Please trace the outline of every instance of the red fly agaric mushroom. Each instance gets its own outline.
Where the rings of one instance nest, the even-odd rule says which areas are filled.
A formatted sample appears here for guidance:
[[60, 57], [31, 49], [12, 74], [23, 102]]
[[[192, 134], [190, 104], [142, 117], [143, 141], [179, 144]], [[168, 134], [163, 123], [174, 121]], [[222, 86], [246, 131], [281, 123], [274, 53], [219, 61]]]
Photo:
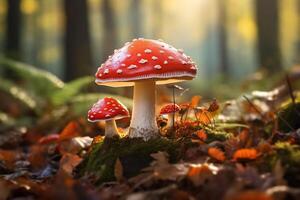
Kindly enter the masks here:
[[133, 107], [132, 117], [130, 126], [129, 137], [141, 137], [145, 140], [159, 136], [158, 131], [158, 127], [155, 118], [155, 109], [156, 93], [155, 89], [156, 85], [166, 84], [184, 81], [193, 79], [196, 75], [197, 69], [195, 64], [190, 57], [185, 55], [182, 50], [179, 50], [161, 41], [140, 38], [127, 43], [120, 49], [115, 51], [113, 55], [109, 57], [107, 61], [99, 67], [96, 75], [96, 83], [100, 85], [104, 85], [113, 87], [134, 86]]
[[160, 115], [166, 115], [168, 116], [168, 120], [166, 128], [169, 129], [171, 129], [173, 126], [175, 122], [174, 120], [175, 118], [175, 113], [180, 110], [180, 108], [177, 104], [171, 103], [169, 104], [168, 104], [162, 107], [160, 111]]
[[107, 138], [111, 138], [117, 136], [119, 136], [116, 125], [115, 120], [120, 119], [127, 117], [129, 117], [129, 113], [127, 109], [122, 103], [117, 100], [113, 98], [106, 97], [102, 99], [101, 99], [96, 103], [92, 106], [92, 107], [88, 112], [88, 120], [92, 122], [100, 121], [102, 120], [106, 121], [105, 131], [105, 135]]

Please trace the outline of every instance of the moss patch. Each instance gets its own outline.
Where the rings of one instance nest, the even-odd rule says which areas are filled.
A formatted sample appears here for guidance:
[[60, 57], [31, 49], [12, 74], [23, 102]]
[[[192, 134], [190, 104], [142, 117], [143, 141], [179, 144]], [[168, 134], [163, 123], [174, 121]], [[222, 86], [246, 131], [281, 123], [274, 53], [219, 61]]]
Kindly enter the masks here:
[[116, 159], [119, 158], [122, 164], [124, 176], [128, 178], [138, 174], [140, 171], [142, 169], [149, 165], [153, 159], [150, 154], [160, 151], [164, 151], [168, 153], [170, 157], [170, 162], [174, 162], [178, 161], [181, 157], [181, 150], [186, 143], [186, 141], [180, 140], [171, 140], [164, 138], [160, 138], [147, 141], [146, 142], [141, 139], [137, 138], [131, 139], [126, 137], [126, 138], [117, 139], [117, 138], [106, 140], [102, 142], [95, 144], [90, 152], [84, 159], [80, 165], [76, 169], [76, 175], [80, 177], [86, 175], [94, 175], [99, 183], [107, 181], [111, 181], [115, 179], [114, 174], [114, 168]]
[[279, 119], [278, 117], [279, 126], [279, 130], [285, 132], [293, 131], [290, 129], [292, 128], [296, 130], [296, 129], [300, 128], [300, 119], [299, 121], [300, 115], [300, 103], [296, 103], [294, 104], [290, 103], [290, 104], [284, 106], [279, 113]]

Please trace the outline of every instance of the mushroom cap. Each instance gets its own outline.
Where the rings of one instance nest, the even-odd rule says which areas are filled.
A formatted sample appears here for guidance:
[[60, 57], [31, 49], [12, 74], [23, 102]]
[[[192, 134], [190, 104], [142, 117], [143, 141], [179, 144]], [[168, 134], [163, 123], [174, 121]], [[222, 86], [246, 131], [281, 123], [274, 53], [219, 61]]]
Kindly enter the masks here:
[[104, 120], [119, 119], [124, 118], [129, 116], [129, 113], [127, 109], [122, 103], [115, 99], [110, 97], [106, 97], [97, 101], [88, 112], [88, 121], [93, 122]]
[[196, 76], [197, 68], [195, 64], [190, 57], [185, 55], [182, 50], [179, 50], [168, 44], [157, 40], [143, 39], [135, 39], [131, 42], [126, 43], [124, 47], [115, 51], [113, 55], [109, 56], [108, 60], [99, 67], [97, 72], [95, 75], [97, 84], [115, 87], [129, 86], [133, 86], [135, 82], [150, 79], [155, 80], [157, 84], [165, 84], [179, 82], [192, 79]]
[[171, 103], [169, 104], [168, 104], [162, 107], [160, 111], [161, 116], [162, 115], [167, 114], [174, 113], [180, 110], [180, 107], [176, 104]]

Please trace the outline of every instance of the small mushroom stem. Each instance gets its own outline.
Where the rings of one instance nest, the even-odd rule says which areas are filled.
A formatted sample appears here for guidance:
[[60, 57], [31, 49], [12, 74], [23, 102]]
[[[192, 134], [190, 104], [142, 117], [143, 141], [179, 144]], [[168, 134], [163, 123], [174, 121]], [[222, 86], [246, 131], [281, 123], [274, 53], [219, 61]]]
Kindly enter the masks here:
[[133, 105], [132, 116], [129, 133], [129, 137], [133, 138], [140, 137], [146, 141], [152, 138], [154, 138], [159, 136], [158, 132], [158, 128], [155, 115], [156, 95], [156, 84], [154, 80], [145, 81], [135, 82], [133, 98]]
[[108, 138], [117, 137], [115, 136], [119, 137], [119, 136], [115, 120], [113, 119], [109, 120], [106, 121], [105, 133], [105, 137]]
[[175, 120], [175, 113], [170, 113], [166, 116], [168, 117], [168, 121], [166, 127], [168, 130], [172, 130], [174, 126]]

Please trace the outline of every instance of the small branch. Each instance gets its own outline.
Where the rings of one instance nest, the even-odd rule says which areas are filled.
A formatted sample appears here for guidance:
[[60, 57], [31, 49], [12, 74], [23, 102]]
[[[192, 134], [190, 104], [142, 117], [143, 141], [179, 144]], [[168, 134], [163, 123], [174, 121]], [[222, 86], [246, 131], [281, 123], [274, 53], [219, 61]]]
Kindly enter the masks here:
[[254, 110], [260, 115], [263, 120], [264, 116], [261, 112], [250, 100], [246, 95], [243, 95], [243, 99], [244, 97], [252, 108], [253, 107]]

